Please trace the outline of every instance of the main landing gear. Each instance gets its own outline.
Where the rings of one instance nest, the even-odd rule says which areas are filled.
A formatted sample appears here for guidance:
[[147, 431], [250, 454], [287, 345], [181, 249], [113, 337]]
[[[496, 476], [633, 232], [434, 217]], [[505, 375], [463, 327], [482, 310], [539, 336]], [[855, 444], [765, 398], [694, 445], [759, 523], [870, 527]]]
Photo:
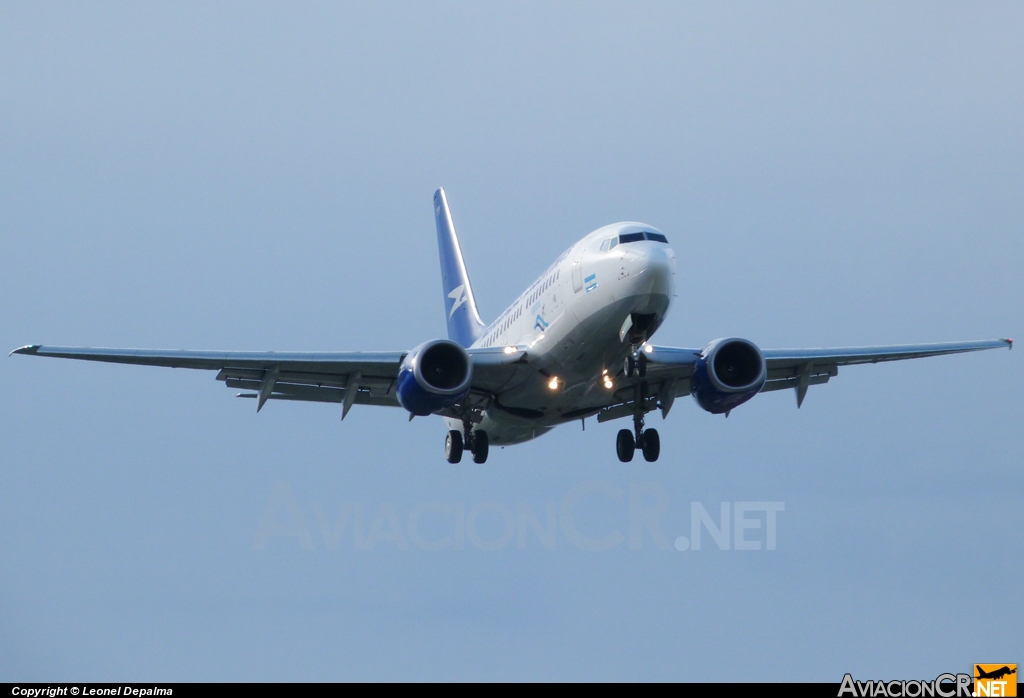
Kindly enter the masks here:
[[634, 455], [635, 450], [641, 450], [646, 461], [651, 462], [657, 461], [660, 454], [660, 438], [656, 429], [643, 429], [644, 421], [642, 414], [636, 414], [634, 418], [634, 432], [624, 428], [618, 432], [616, 442], [616, 452], [620, 462], [630, 462]]
[[657, 460], [660, 454], [660, 438], [656, 429], [644, 429], [644, 406], [646, 402], [646, 381], [642, 380], [646, 375], [647, 358], [639, 349], [638, 345], [634, 344], [631, 353], [626, 357], [624, 372], [627, 377], [637, 377], [642, 379], [636, 382], [634, 401], [634, 430], [623, 429], [618, 432], [616, 442], [616, 452], [620, 462], [630, 462], [636, 450], [641, 450], [646, 461], [653, 462]]
[[461, 433], [456, 430], [450, 430], [446, 438], [445, 445], [445, 455], [448, 462], [454, 464], [460, 462], [463, 454], [463, 441]]
[[460, 462], [463, 454], [464, 448], [468, 448], [472, 454], [474, 462], [481, 464], [486, 462], [489, 451], [489, 438], [486, 432], [481, 430], [471, 431], [467, 430], [465, 439], [462, 433], [457, 430], [449, 430], [445, 443], [445, 455], [448, 462], [454, 464]]

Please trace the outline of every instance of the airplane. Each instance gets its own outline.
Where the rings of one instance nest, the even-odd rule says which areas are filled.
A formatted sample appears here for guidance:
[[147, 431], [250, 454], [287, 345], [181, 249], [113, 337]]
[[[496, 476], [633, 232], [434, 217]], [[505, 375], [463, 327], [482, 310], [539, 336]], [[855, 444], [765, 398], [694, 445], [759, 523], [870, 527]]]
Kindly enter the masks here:
[[1004, 666], [991, 672], [986, 672], [976, 665], [977, 674], [974, 678], [979, 679], [987, 679], [998, 680], [1008, 675], [1016, 673], [1016, 668], [1011, 669], [1009, 666]]
[[616, 457], [629, 463], [638, 449], [648, 463], [658, 460], [661, 440], [656, 429], [646, 427], [645, 416], [658, 409], [666, 419], [678, 396], [690, 394], [705, 412], [726, 415], [759, 393], [793, 388], [799, 409], [810, 386], [825, 384], [845, 366], [1011, 347], [1013, 339], [927, 344], [824, 349], [762, 349], [750, 340], [737, 337], [719, 338], [700, 348], [657, 346], [650, 341], [666, 318], [673, 296], [676, 256], [665, 234], [650, 225], [624, 221], [594, 230], [563, 252], [498, 318], [488, 324], [481, 319], [444, 189], [437, 189], [433, 200], [449, 338], [430, 339], [407, 351], [373, 352], [247, 352], [138, 350], [30, 345], [14, 350], [14, 354], [217, 371], [216, 379], [255, 403], [258, 413], [269, 399], [340, 403], [342, 421], [353, 405], [402, 407], [410, 416], [441, 415], [448, 426], [444, 452], [448, 463], [459, 463], [466, 449], [477, 464], [487, 461], [490, 445], [507, 446], [534, 439], [560, 425], [594, 417], [600, 422], [632, 417], [632, 429], [622, 428], [616, 436]]

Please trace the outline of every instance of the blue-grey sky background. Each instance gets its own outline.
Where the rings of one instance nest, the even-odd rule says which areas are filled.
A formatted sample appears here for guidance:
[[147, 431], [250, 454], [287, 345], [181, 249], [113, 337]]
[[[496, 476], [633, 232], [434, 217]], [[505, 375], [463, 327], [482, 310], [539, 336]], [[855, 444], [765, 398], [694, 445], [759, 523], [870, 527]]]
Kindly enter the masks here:
[[[642, 220], [666, 231], [679, 257], [678, 297], [657, 342], [697, 347], [719, 336], [743, 335], [765, 347], [921, 342], [1021, 336], [1024, 301], [1024, 4], [653, 3], [63, 4], [2, 2], [0, 14], [0, 348], [36, 343], [127, 347], [292, 350], [405, 349], [445, 333], [431, 195], [445, 186], [483, 315], [491, 319], [575, 239], [610, 221]], [[981, 662], [1022, 662], [1024, 364], [1014, 351], [845, 369], [827, 386], [813, 388], [799, 412], [791, 391], [762, 395], [723, 420], [681, 398], [663, 424], [661, 461], [620, 464], [613, 451], [615, 424], [564, 427], [529, 444], [493, 452], [487, 465], [445, 463], [440, 419], [407, 420], [402, 411], [356, 407], [342, 425], [338, 406], [237, 400], [207, 373], [15, 357], [0, 360], [0, 680], [654, 679], [663, 680], [839, 680], [848, 671], [860, 678], [926, 678]], [[353, 502], [363, 507], [366, 531], [383, 506], [404, 520], [421, 503], [528, 505], [538, 513], [589, 481], [667, 493], [670, 505], [661, 522], [670, 540], [689, 531], [690, 502], [782, 501], [776, 551], [661, 550], [646, 532], [641, 550], [582, 551], [560, 536], [550, 551], [530, 532], [524, 549], [399, 550], [393, 541], [356, 551], [350, 523], [333, 551], [319, 528], [317, 510], [332, 522]], [[628, 529], [628, 501], [595, 495], [578, 508], [578, 525], [594, 536]], [[277, 535], [253, 549], [269, 504], [290, 491], [310, 539]], [[491, 510], [477, 521], [482, 537], [499, 536], [502, 519]], [[422, 529], [443, 536], [446, 519], [434, 512]], [[279, 534], [290, 520], [287, 505], [275, 513]]]

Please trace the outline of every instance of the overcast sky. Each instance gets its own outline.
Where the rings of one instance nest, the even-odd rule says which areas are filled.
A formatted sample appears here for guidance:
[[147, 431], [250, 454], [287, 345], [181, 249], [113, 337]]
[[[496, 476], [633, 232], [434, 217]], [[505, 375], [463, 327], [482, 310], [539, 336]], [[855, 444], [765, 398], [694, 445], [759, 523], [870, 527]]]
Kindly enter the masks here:
[[[657, 342], [694, 347], [733, 334], [767, 347], [929, 342], [1024, 335], [1024, 6], [1017, 4], [524, 3], [194, 4], [0, 3], [0, 348], [36, 343], [128, 347], [275, 350], [404, 350], [446, 332], [430, 197], [445, 186], [483, 316], [493, 318], [573, 241], [605, 223], [638, 219], [665, 231], [679, 256], [678, 295]], [[492, 452], [487, 465], [445, 463], [442, 420], [357, 405], [342, 425], [338, 405], [239, 401], [208, 373], [15, 357], [0, 359], [0, 680], [284, 680], [415, 679], [812, 680], [926, 678], [981, 662], [1021, 662], [1024, 464], [1024, 366], [1018, 353], [1002, 351], [846, 369], [797, 408], [791, 391], [761, 395], [723, 420], [680, 398], [661, 430], [661, 461], [620, 464], [613, 453], [617, 423], [566, 426], [531, 443]], [[775, 550], [764, 511], [745, 515], [760, 527], [717, 544], [705, 526], [701, 549], [676, 550], [676, 538], [692, 539], [691, 513], [736, 523], [736, 502], [775, 503]]]

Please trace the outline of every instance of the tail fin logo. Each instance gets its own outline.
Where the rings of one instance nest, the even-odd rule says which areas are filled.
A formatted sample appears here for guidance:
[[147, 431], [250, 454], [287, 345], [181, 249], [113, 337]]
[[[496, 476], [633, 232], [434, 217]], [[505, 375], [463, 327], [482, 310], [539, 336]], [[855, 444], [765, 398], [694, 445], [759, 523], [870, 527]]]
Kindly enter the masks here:
[[455, 311], [461, 306], [467, 302], [468, 298], [465, 289], [465, 284], [461, 284], [450, 292], [447, 297], [454, 299], [455, 301], [450, 311], [449, 320], [453, 316]]

